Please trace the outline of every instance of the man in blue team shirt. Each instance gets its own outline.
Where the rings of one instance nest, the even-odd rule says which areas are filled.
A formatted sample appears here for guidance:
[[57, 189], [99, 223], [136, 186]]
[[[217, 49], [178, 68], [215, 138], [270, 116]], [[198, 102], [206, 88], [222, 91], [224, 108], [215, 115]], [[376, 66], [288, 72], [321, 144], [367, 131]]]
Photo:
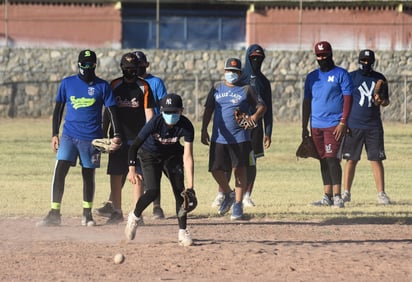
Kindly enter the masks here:
[[[231, 219], [238, 220], [243, 218], [243, 194], [247, 187], [247, 168], [249, 164], [249, 160], [253, 157], [253, 151], [251, 143], [251, 130], [246, 130], [240, 127], [236, 121], [234, 115], [234, 111], [238, 108], [243, 112], [249, 114], [255, 122], [261, 119], [266, 110], [265, 104], [256, 93], [253, 87], [248, 84], [243, 83], [239, 83], [241, 73], [241, 63], [239, 59], [235, 58], [228, 58], [225, 64], [224, 71], [225, 80], [217, 83], [211, 88], [207, 97], [202, 123], [201, 142], [208, 146], [210, 141], [209, 158], [209, 170], [217, 183], [222, 188], [224, 195], [224, 199], [218, 211], [219, 215], [223, 215], [227, 213], [233, 204]], [[235, 180], [235, 193], [230, 189], [227, 172], [233, 172]], [[213, 114], [213, 120], [212, 135], [210, 139], [207, 129]]]
[[[100, 167], [100, 154], [92, 145], [92, 139], [103, 138], [102, 127], [102, 110], [104, 106], [108, 108], [114, 133], [113, 142], [118, 145], [112, 149], [120, 148], [121, 140], [116, 117], [116, 103], [109, 84], [95, 75], [95, 71], [97, 59], [95, 52], [88, 50], [82, 50], [78, 58], [79, 74], [63, 78], [56, 95], [52, 126], [52, 150], [57, 153], [52, 185], [51, 209], [46, 217], [36, 225], [41, 226], [53, 226], [60, 225], [61, 221], [60, 209], [64, 191], [65, 179], [69, 170], [70, 166], [75, 166], [78, 157], [82, 167], [83, 189], [83, 209], [82, 226], [95, 226], [91, 211], [93, 203], [95, 187], [95, 169]], [[65, 107], [66, 109], [65, 120], [61, 137], [59, 139], [59, 131]]]
[[344, 203], [341, 197], [342, 170], [338, 156], [338, 152], [342, 139], [346, 132], [346, 125], [350, 110], [352, 95], [352, 83], [348, 72], [342, 68], [335, 65], [332, 56], [332, 48], [329, 42], [322, 41], [315, 44], [314, 48], [317, 61], [320, 67], [307, 75], [304, 88], [304, 98], [302, 108], [302, 139], [309, 137], [308, 124], [310, 119], [311, 134], [318, 153], [320, 157], [320, 164], [321, 172], [324, 188], [324, 195], [321, 200], [313, 203], [313, 205], [321, 205], [332, 206], [338, 208], [344, 208]]
[[371, 164], [376, 186], [377, 194], [377, 200], [379, 204], [390, 204], [390, 199], [385, 193], [383, 160], [385, 160], [386, 156], [384, 148], [384, 132], [381, 117], [380, 107], [389, 105], [389, 99], [382, 104], [374, 103], [373, 94], [376, 83], [380, 79], [386, 81], [384, 75], [373, 70], [375, 59], [375, 55], [372, 50], [366, 49], [360, 52], [358, 59], [359, 69], [350, 73], [353, 83], [353, 101], [350, 115], [348, 119], [348, 126], [351, 132], [345, 137], [342, 152], [342, 157], [347, 160], [344, 171], [344, 188], [343, 199], [346, 203], [351, 201], [351, 189], [355, 173], [356, 166], [361, 157], [362, 149], [364, 145], [367, 153], [367, 157]]

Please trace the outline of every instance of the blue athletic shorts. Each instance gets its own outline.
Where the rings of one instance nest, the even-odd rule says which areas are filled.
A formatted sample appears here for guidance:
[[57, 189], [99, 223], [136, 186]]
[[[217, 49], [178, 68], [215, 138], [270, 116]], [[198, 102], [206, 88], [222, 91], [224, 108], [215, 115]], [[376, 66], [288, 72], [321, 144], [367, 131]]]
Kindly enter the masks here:
[[77, 156], [80, 160], [79, 162], [82, 167], [87, 168], [99, 168], [100, 166], [101, 153], [92, 146], [91, 141], [82, 140], [70, 137], [66, 135], [61, 135], [60, 142], [56, 157], [57, 161], [58, 160], [70, 161], [72, 166], [76, 166]]

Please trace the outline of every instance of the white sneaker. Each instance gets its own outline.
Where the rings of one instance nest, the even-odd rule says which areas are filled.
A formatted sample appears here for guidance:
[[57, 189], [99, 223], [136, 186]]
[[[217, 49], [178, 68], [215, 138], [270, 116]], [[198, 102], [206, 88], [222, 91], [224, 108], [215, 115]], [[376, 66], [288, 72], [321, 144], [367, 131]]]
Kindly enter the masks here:
[[332, 207], [335, 208], [344, 208], [344, 202], [342, 198], [340, 197], [342, 196], [334, 196], [333, 199], [333, 203]]
[[250, 196], [246, 195], [243, 198], [242, 204], [243, 202], [243, 207], [254, 207], [255, 205], [253, 201]]
[[129, 214], [127, 222], [125, 229], [125, 233], [126, 237], [128, 240], [132, 240], [134, 239], [136, 234], [136, 230], [139, 225], [143, 225], [143, 218], [141, 217], [136, 217], [133, 211], [129, 213]]
[[92, 213], [91, 212], [87, 212], [86, 214], [82, 216], [82, 219], [81, 224], [84, 226], [88, 226], [88, 227], [92, 226], [96, 226], [96, 222], [94, 220], [92, 216]]
[[377, 196], [378, 205], [379, 204], [387, 205], [392, 203], [391, 202], [389, 198], [386, 194], [385, 192], [379, 192]]
[[190, 232], [189, 233], [188, 229], [179, 229], [178, 238], [178, 242], [180, 246], [191, 246], [193, 243]]
[[342, 198], [343, 201], [346, 202], [350, 202], [351, 200], [351, 193], [348, 191], [344, 191]]
[[218, 193], [218, 194], [214, 200], [212, 204], [212, 207], [220, 207], [222, 203], [223, 202], [225, 197], [223, 193]]

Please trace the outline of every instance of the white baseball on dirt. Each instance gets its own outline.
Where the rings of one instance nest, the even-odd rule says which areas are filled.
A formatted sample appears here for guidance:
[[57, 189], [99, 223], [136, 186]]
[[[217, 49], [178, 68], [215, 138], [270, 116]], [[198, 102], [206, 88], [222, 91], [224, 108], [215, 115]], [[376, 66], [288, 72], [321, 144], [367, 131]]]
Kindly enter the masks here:
[[125, 256], [123, 254], [119, 253], [117, 253], [114, 257], [114, 263], [116, 264], [120, 264], [124, 262], [125, 258]]

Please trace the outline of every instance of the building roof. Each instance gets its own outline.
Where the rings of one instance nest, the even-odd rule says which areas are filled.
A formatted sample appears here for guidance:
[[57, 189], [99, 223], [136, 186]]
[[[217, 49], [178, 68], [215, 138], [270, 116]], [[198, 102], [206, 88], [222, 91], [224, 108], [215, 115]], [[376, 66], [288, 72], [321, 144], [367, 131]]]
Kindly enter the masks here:
[[279, 5], [284, 6], [294, 6], [302, 4], [305, 5], [325, 5], [325, 4], [338, 6], [347, 5], [355, 6], [378, 5], [392, 5], [407, 4], [412, 5], [412, 0], [403, 0], [399, 1], [383, 0], [362, 1], [356, 0], [282, 0], [284, 1], [276, 0], [123, 0], [118, 1], [114, 0], [44, 0], [4, 0], [0, 2], [6, 2], [14, 4], [22, 3], [54, 4], [93, 4], [116, 3], [120, 2], [123, 3], [146, 3], [156, 4], [157, 1], [161, 4], [241, 4], [248, 5], [252, 4], [259, 5], [266, 5], [275, 6]]

